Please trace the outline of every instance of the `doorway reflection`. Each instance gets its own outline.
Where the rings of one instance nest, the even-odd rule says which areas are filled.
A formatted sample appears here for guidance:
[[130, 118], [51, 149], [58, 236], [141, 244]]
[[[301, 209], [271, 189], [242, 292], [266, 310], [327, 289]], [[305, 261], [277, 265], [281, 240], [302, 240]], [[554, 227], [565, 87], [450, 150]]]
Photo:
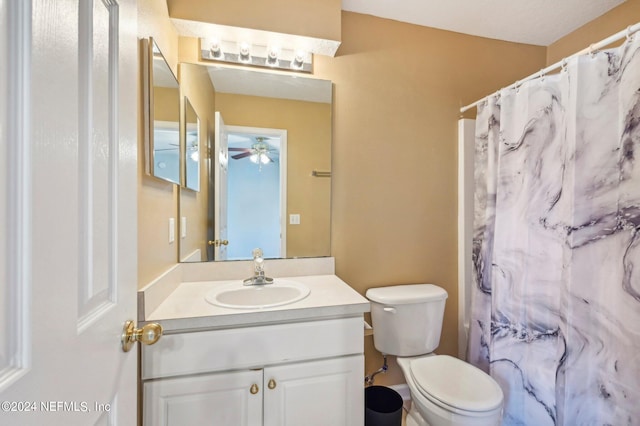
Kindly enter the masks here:
[[227, 126], [229, 158], [228, 166], [227, 235], [229, 242], [227, 253], [227, 260], [250, 259], [252, 250], [258, 247], [262, 248], [265, 258], [286, 258], [286, 131], [275, 129], [261, 129], [238, 126]]

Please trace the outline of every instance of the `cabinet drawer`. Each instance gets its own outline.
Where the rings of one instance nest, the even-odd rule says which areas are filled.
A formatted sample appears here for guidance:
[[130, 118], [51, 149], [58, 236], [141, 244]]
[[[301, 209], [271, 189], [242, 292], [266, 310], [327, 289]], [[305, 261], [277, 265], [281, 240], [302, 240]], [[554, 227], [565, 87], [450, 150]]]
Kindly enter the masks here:
[[142, 380], [146, 379], [238, 369], [262, 368], [266, 365], [346, 355], [363, 353], [363, 317], [348, 318], [259, 326], [222, 330], [216, 330], [168, 335], [164, 336], [154, 345], [142, 347]]

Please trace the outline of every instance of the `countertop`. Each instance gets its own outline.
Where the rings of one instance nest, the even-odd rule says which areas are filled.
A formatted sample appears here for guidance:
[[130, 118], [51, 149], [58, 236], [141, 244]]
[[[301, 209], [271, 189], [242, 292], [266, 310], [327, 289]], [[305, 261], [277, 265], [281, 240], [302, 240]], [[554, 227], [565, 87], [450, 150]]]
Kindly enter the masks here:
[[276, 279], [296, 281], [308, 286], [310, 293], [306, 298], [290, 304], [262, 309], [236, 309], [219, 307], [205, 301], [205, 295], [217, 286], [228, 285], [229, 281], [211, 281], [183, 282], [173, 291], [145, 318], [143, 322], [158, 322], [162, 324], [165, 334], [194, 331], [230, 328], [322, 319], [358, 316], [370, 311], [369, 301], [335, 275], [314, 275], [310, 276], [281, 277]]

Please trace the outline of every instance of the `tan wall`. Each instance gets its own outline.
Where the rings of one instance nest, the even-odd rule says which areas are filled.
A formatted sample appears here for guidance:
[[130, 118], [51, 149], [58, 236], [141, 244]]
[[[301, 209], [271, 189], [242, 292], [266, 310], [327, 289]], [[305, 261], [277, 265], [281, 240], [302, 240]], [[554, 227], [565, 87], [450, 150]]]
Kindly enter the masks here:
[[[177, 189], [175, 185], [149, 176], [145, 173], [145, 162], [148, 156], [141, 141], [139, 145], [138, 158], [138, 284], [141, 288], [176, 263], [177, 257], [177, 250], [176, 243], [168, 244], [168, 221], [170, 217], [177, 218]], [[177, 76], [177, 68], [178, 36], [170, 22], [164, 0], [138, 0], [138, 38], [154, 37], [173, 71]], [[139, 141], [145, 140], [142, 119], [139, 128]], [[139, 100], [140, 117], [143, 117], [143, 97], [140, 93]], [[142, 91], [142, 74], [140, 87]]]
[[180, 118], [180, 101], [179, 103], [180, 96], [179, 89], [160, 87], [154, 87], [154, 119], [161, 121], [178, 122]]
[[138, 0], [138, 38], [144, 38], [153, 37], [158, 45], [174, 74], [177, 75], [178, 55], [178, 35], [169, 18], [167, 6], [165, 0]]
[[564, 57], [569, 56], [588, 47], [590, 45], [606, 38], [640, 21], [640, 0], [627, 0], [626, 2], [613, 9], [607, 13], [557, 41], [549, 46], [547, 50], [547, 65], [553, 64], [559, 61]]
[[326, 142], [331, 140], [331, 104], [229, 94], [217, 93], [216, 102], [216, 109], [220, 111], [227, 125], [283, 129], [287, 129], [287, 215], [294, 212], [301, 215], [301, 225], [287, 225], [287, 257], [329, 256], [330, 252], [330, 220], [331, 179], [311, 177], [312, 170], [331, 170], [331, 145]]
[[274, 0], [270, 1], [238, 0], [231, 1], [225, 0], [168, 0], [170, 15], [176, 18], [247, 28], [340, 41], [341, 0]]
[[[543, 67], [545, 63], [545, 48], [497, 41], [412, 25], [343, 11], [342, 44], [335, 58], [315, 57], [315, 76], [333, 80], [335, 86], [334, 101], [332, 214], [332, 254], [336, 259], [337, 274], [363, 295], [369, 287], [410, 283], [433, 283], [443, 287], [449, 292], [441, 343], [438, 352], [457, 356], [457, 123], [459, 108]], [[366, 371], [371, 372], [378, 368], [382, 360], [367, 337], [366, 342]], [[381, 384], [404, 382], [399, 369], [393, 365], [390, 372], [375, 382]]]
[[208, 214], [208, 162], [207, 149], [209, 137], [212, 137], [215, 119], [215, 92], [208, 74], [201, 66], [181, 63], [179, 67], [179, 77], [181, 94], [188, 98], [200, 120], [200, 192], [183, 189], [180, 190], [180, 217], [187, 217], [187, 237], [180, 240], [180, 259], [183, 259], [199, 248], [201, 252], [201, 260], [206, 260]]

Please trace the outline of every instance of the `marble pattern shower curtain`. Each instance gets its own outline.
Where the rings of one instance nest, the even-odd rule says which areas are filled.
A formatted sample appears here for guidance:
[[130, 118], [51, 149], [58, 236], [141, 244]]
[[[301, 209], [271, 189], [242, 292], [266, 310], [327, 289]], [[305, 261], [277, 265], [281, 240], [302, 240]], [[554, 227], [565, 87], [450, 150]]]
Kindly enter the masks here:
[[504, 90], [479, 107], [476, 125], [476, 178], [473, 256], [474, 282], [468, 360], [493, 375], [505, 392], [504, 425], [640, 425], [640, 33], [617, 48], [569, 59], [560, 73], [526, 82], [518, 90]]

